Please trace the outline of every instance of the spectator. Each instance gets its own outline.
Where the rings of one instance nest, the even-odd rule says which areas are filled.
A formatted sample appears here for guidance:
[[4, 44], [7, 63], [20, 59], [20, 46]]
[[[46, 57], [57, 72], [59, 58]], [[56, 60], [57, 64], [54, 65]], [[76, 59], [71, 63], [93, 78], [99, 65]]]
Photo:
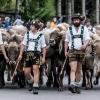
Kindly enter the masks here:
[[50, 28], [54, 29], [57, 25], [57, 21], [56, 17], [54, 17], [50, 24]]
[[12, 24], [15, 25], [23, 25], [24, 22], [21, 20], [21, 16], [17, 16], [17, 17], [14, 23]]
[[3, 28], [8, 29], [9, 27], [10, 25], [11, 27], [10, 18], [11, 17], [5, 17], [5, 19], [3, 23]]

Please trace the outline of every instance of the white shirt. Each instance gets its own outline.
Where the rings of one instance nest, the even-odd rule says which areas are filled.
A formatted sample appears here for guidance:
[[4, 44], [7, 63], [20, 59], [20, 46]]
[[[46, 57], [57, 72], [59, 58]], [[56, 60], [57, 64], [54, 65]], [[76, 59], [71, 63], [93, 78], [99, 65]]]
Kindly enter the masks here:
[[[81, 38], [74, 38], [74, 49], [79, 50], [81, 50], [82, 44]], [[68, 29], [66, 36], [65, 41], [68, 42], [69, 49], [71, 50], [72, 42], [72, 36], [71, 36], [69, 28]], [[90, 39], [90, 34], [87, 27], [84, 26], [83, 38], [83, 42], [85, 42], [85, 41]], [[73, 35], [80, 35], [81, 33], [81, 29], [82, 25], [80, 25], [78, 32], [76, 30], [73, 24], [72, 26], [72, 31]]]
[[0, 45], [2, 45], [3, 44], [2, 35], [0, 32]]
[[[47, 47], [46, 46], [45, 39], [43, 33], [42, 35], [38, 41], [38, 46], [37, 51], [40, 51], [41, 53], [41, 48]], [[28, 46], [27, 51], [34, 51], [35, 47], [35, 42], [32, 41], [32, 43], [30, 40]], [[37, 39], [37, 37], [38, 37], [40, 33], [39, 32], [37, 33], [32, 33], [30, 30], [29, 32], [29, 39]], [[26, 33], [22, 42], [22, 44], [26, 46], [27, 44], [27, 33]]]
[[20, 19], [16, 19], [14, 23], [14, 25], [23, 25], [24, 22]]

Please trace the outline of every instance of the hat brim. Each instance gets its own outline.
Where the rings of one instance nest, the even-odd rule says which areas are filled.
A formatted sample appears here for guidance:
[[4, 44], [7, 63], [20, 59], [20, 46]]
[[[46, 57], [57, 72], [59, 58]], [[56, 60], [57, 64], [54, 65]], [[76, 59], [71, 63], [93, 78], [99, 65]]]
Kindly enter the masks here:
[[76, 19], [80, 19], [78, 20], [82, 21], [82, 18], [80, 17], [72, 17], [72, 20]]

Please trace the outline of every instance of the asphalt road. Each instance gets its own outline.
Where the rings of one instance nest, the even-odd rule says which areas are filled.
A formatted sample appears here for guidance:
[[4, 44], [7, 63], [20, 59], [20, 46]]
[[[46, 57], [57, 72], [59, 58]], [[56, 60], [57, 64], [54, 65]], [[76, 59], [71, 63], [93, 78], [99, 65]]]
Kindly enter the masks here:
[[32, 94], [32, 92], [29, 92], [26, 88], [24, 89], [19, 89], [18, 86], [14, 85], [14, 86], [10, 84], [12, 83], [6, 83], [6, 86], [2, 89], [0, 89], [0, 100], [100, 100], [100, 83], [99, 85], [94, 87], [94, 88], [90, 90], [86, 90], [82, 89], [82, 93], [80, 94], [73, 94], [69, 92], [71, 91], [68, 91], [67, 86], [67, 78], [64, 78], [64, 91], [62, 92], [58, 92], [57, 89], [52, 88], [48, 88], [45, 86], [46, 78], [43, 80], [45, 80], [44, 84], [40, 89], [39, 94], [37, 95]]

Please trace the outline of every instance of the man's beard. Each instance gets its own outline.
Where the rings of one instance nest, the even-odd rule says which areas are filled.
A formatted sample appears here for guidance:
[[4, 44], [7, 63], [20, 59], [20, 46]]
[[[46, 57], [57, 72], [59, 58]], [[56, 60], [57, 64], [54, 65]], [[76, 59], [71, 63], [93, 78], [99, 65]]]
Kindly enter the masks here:
[[79, 27], [80, 25], [80, 23], [73, 23], [73, 24], [75, 27]]

